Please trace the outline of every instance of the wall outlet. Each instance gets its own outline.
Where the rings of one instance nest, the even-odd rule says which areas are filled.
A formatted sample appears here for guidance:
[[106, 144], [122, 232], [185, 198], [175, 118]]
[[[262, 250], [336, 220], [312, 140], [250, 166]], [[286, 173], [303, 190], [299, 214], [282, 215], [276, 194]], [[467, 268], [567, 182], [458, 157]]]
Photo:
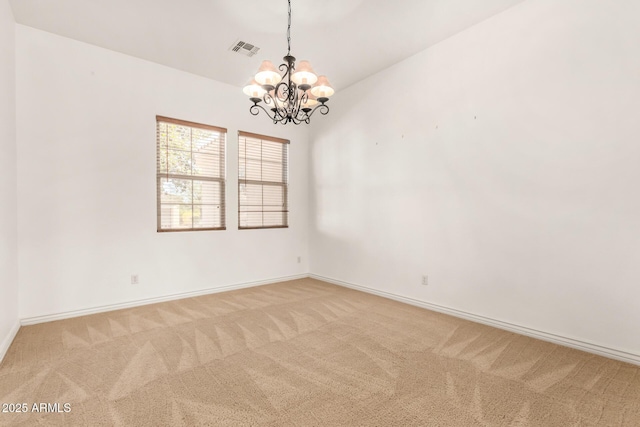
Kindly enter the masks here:
[[422, 282], [420, 283], [424, 286], [428, 286], [428, 277], [427, 275], [423, 275], [422, 278]]
[[139, 278], [138, 274], [135, 274], [131, 275], [131, 284], [139, 284]]
[[297, 263], [301, 263], [301, 256], [298, 256], [297, 259]]

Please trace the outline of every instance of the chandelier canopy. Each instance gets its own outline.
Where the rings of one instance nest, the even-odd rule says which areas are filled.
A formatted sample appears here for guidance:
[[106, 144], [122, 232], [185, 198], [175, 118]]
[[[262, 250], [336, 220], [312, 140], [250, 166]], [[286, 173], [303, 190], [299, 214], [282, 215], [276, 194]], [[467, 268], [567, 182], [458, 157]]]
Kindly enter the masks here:
[[263, 61], [254, 78], [244, 87], [243, 92], [248, 95], [253, 104], [250, 108], [251, 115], [258, 115], [262, 109], [273, 122], [282, 124], [293, 123], [297, 125], [301, 123], [310, 123], [311, 116], [318, 109], [323, 116], [329, 113], [329, 107], [325, 104], [334, 93], [334, 91], [326, 76], [317, 76], [308, 60], [302, 60], [296, 65], [296, 58], [291, 55], [291, 0], [288, 0], [288, 17], [287, 38], [288, 48], [287, 55], [282, 59], [286, 62], [279, 66], [279, 73], [271, 61]]

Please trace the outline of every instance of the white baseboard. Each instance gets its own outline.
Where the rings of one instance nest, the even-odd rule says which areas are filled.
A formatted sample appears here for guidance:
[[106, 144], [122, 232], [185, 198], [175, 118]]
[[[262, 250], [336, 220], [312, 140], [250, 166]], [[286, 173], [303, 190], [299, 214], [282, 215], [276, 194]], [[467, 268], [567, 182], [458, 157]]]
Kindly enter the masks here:
[[20, 328], [20, 322], [16, 321], [14, 325], [11, 329], [6, 337], [0, 343], [0, 364], [5, 356], [9, 348], [16, 336]]
[[365, 292], [423, 308], [494, 327], [549, 342], [595, 354], [613, 359], [638, 365], [640, 365], [640, 354], [632, 353], [595, 344], [534, 329], [510, 323], [436, 304], [430, 303], [412, 298], [370, 288], [366, 286], [358, 285], [310, 273], [309, 277], [337, 285]]
[[210, 294], [258, 286], [298, 279], [308, 278], [309, 274], [302, 274], [258, 281], [242, 283], [175, 294], [120, 303], [89, 308], [34, 317], [22, 318], [20, 322], [23, 325], [30, 325], [82, 316], [123, 309], [163, 302], [193, 297]]

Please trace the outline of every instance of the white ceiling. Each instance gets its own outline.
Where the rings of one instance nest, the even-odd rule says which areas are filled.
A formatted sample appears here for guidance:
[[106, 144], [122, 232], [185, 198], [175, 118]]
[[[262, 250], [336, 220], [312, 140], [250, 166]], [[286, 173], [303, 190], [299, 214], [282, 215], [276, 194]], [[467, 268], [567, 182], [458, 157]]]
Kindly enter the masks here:
[[[10, 0], [16, 21], [22, 24], [238, 86], [242, 86], [253, 76], [262, 59], [269, 59], [278, 65], [286, 52], [287, 1], [281, 0]], [[318, 74], [326, 74], [337, 89], [342, 89], [512, 6], [524, 0], [292, 0], [292, 56], [310, 61]], [[232, 52], [229, 48], [238, 38], [262, 48], [252, 59]]]

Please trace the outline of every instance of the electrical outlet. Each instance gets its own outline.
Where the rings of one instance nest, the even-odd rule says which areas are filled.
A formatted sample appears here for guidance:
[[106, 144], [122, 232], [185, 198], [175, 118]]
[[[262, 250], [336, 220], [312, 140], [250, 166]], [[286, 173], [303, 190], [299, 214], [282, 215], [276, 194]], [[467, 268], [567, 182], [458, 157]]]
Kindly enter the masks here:
[[423, 275], [422, 278], [422, 283], [420, 283], [424, 286], [428, 286], [428, 277], [427, 275]]
[[301, 256], [298, 256], [297, 259], [297, 263], [301, 263]]
[[135, 274], [131, 275], [131, 284], [139, 284], [139, 278], [138, 274]]

